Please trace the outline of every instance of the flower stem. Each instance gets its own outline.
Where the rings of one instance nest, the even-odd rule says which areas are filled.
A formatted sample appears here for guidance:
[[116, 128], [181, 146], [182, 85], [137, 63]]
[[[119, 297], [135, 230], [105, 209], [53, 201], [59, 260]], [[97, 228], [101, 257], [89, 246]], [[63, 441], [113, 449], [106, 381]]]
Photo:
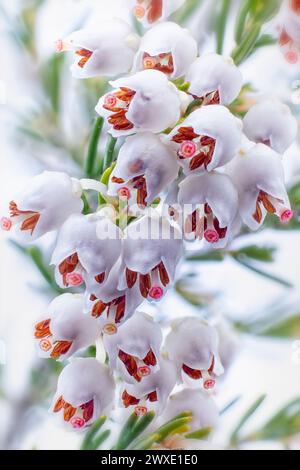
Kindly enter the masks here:
[[85, 172], [88, 177], [92, 177], [94, 173], [95, 161], [97, 156], [98, 144], [101, 134], [103, 128], [104, 120], [102, 117], [97, 117], [94, 122], [94, 124], [90, 138], [87, 155], [85, 166]]
[[236, 65], [240, 65], [245, 59], [249, 57], [249, 56], [255, 48], [256, 43], [259, 37], [261, 30], [261, 24], [257, 23], [253, 25], [253, 26], [245, 36], [241, 43], [236, 47], [232, 53], [232, 58]]
[[222, 4], [221, 6], [220, 13], [217, 19], [216, 29], [217, 39], [217, 52], [218, 54], [222, 54], [223, 52], [225, 35], [226, 25], [231, 5], [231, 0], [222, 0]]
[[114, 157], [114, 152], [117, 141], [117, 138], [115, 138], [109, 135], [107, 143], [104, 157], [103, 162], [102, 173], [104, 173], [111, 165], [113, 161]]

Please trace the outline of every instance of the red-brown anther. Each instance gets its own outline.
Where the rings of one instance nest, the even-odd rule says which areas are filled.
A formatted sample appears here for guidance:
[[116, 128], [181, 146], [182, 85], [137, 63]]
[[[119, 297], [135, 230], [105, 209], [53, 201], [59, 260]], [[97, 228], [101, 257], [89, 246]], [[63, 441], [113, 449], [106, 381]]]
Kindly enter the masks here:
[[73, 272], [77, 265], [79, 260], [78, 261], [78, 257], [77, 253], [74, 253], [59, 264], [59, 271], [61, 275], [64, 275]]
[[127, 285], [129, 289], [133, 287], [135, 284], [137, 280], [137, 277], [138, 273], [134, 271], [129, 270], [131, 269], [126, 268], [126, 279]]
[[126, 353], [121, 350], [119, 350], [118, 358], [122, 361], [126, 368], [127, 372], [139, 382], [141, 381], [141, 377], [138, 374], [138, 370], [137, 366], [136, 361], [132, 356]]
[[185, 373], [191, 378], [195, 380], [201, 379], [202, 375], [200, 370], [193, 369], [184, 364], [183, 364], [182, 368]]
[[103, 302], [100, 300], [99, 300], [93, 305], [92, 312], [92, 316], [96, 318], [99, 318], [105, 310], [107, 308], [107, 304]]
[[57, 341], [53, 344], [55, 344], [50, 356], [52, 359], [56, 359], [60, 357], [62, 355], [67, 353], [71, 347], [73, 343], [72, 341]]
[[112, 182], [117, 184], [121, 184], [125, 183], [124, 179], [113, 176], [111, 179]]
[[[216, 105], [220, 104], [220, 94], [218, 90], [216, 92], [206, 95], [205, 100], [206, 104], [209, 105]], [[209, 101], [206, 101], [207, 100]]]
[[95, 281], [100, 284], [102, 284], [105, 278], [105, 272], [104, 272], [100, 274], [99, 273], [96, 277], [95, 275]]
[[153, 66], [150, 66], [146, 68], [151, 68], [159, 71], [166, 74], [172, 74], [174, 71], [174, 66], [173, 57], [171, 53], [164, 53], [160, 54], [157, 56], [152, 56], [148, 53], [144, 53], [143, 57], [143, 61], [145, 61], [148, 59], [153, 59]]
[[156, 402], [158, 400], [157, 393], [156, 391], [152, 391], [154, 392], [150, 392], [147, 396], [147, 400], [149, 400], [151, 402]]
[[162, 261], [158, 266], [159, 276], [162, 283], [165, 288], [170, 282], [170, 280], [168, 274], [168, 273]]
[[144, 363], [149, 366], [155, 366], [157, 363], [156, 357], [151, 348], [143, 360]]
[[178, 129], [178, 133], [172, 137], [172, 141], [176, 142], [177, 143], [182, 143], [186, 141], [191, 141], [198, 137], [199, 137], [199, 135], [195, 133], [192, 127], [182, 127]]
[[26, 231], [30, 230], [32, 234], [39, 220], [40, 216], [40, 214], [36, 213], [35, 214], [29, 217], [22, 222], [20, 229], [22, 231]]
[[151, 288], [151, 278], [150, 274], [144, 274], [146, 275], [140, 274], [139, 279], [139, 283], [140, 291], [143, 297], [146, 298], [148, 297], [149, 292]]
[[66, 422], [70, 421], [70, 419], [74, 416], [76, 412], [76, 408], [72, 407], [73, 406], [65, 402], [64, 407], [64, 419]]
[[121, 296], [123, 297], [119, 297], [116, 301], [115, 299], [115, 305], [117, 305], [115, 316], [115, 324], [120, 323], [123, 317], [125, 312], [126, 300], [125, 296]]
[[257, 200], [256, 205], [256, 210], [254, 214], [253, 213], [253, 218], [254, 218], [256, 222], [260, 223], [262, 220], [262, 210], [261, 210], [259, 202]]
[[83, 411], [83, 419], [87, 422], [91, 419], [92, 419], [94, 411], [94, 401], [92, 400], [82, 405], [81, 408]]
[[140, 400], [128, 394], [126, 390], [124, 390], [124, 391], [122, 394], [122, 399], [124, 407], [126, 408], [133, 405], [137, 405], [138, 404]]
[[114, 97], [121, 101], [125, 102], [125, 107], [121, 107], [115, 106], [113, 108], [104, 104], [103, 107], [113, 113], [108, 119], [108, 122], [113, 126], [115, 130], [131, 130], [134, 126], [126, 117], [126, 113], [131, 101], [135, 94], [135, 91], [129, 89], [124, 87], [123, 86], [120, 90], [114, 93]]
[[57, 413], [58, 412], [64, 407], [65, 403], [62, 396], [60, 396], [56, 402], [53, 409], [53, 412]]
[[42, 321], [35, 325], [35, 332], [34, 334], [35, 338], [40, 339], [45, 338], [51, 336], [50, 325], [50, 319], [48, 319], [43, 321]]
[[163, 0], [150, 0], [150, 4], [147, 17], [150, 24], [155, 22], [161, 18], [162, 16]]
[[224, 239], [226, 237], [228, 229], [227, 227], [223, 228], [220, 227], [218, 219], [215, 218], [213, 224], [214, 222], [214, 227], [218, 234], [220, 239]]
[[78, 50], [77, 49], [76, 54], [83, 58], [78, 62], [79, 67], [84, 68], [85, 64], [87, 63], [91, 56], [92, 56], [93, 52], [83, 48], [83, 49]]
[[256, 206], [256, 210], [254, 214], [253, 213], [253, 217], [259, 224], [262, 220], [262, 216], [263, 217], [262, 213], [261, 204], [262, 204], [266, 211], [271, 214], [275, 214], [276, 213], [276, 209], [269, 199], [267, 194], [265, 192], [261, 191], [260, 192], [257, 199]]
[[97, 301], [97, 297], [93, 294], [91, 294], [89, 300], [90, 298], [90, 301], [94, 302], [96, 299]]
[[294, 12], [299, 13], [300, 13], [300, 0], [290, 0], [290, 7]]
[[290, 37], [285, 30], [282, 30], [282, 31], [279, 38], [279, 45], [284, 46], [290, 43], [291, 39]]
[[147, 190], [146, 181], [144, 177], [145, 176], [139, 176], [132, 179], [134, 189], [137, 189], [137, 204], [142, 206], [146, 206]]

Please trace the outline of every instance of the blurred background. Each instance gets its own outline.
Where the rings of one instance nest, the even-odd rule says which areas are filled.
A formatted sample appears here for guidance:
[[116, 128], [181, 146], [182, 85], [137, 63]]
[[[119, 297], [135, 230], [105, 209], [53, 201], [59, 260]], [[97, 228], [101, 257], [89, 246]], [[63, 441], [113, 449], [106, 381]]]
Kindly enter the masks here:
[[[231, 445], [243, 448], [300, 448], [300, 153], [300, 138], [284, 156], [287, 183], [296, 219], [283, 229], [270, 219], [262, 231], [254, 235], [243, 233], [226, 251], [209, 253], [188, 252], [187, 259], [181, 266], [176, 287], [156, 308], [145, 306], [144, 310], [154, 313], [164, 325], [177, 316], [196, 315], [222, 322], [224, 355], [231, 367], [215, 392], [215, 399], [223, 412], [220, 425], [210, 443], [217, 448], [227, 448]], [[116, 15], [132, 22], [123, 0], [1, 0], [0, 9], [0, 116], [0, 149], [1, 161], [0, 184], [0, 213], [5, 214], [12, 195], [34, 175], [46, 169], [65, 171], [74, 176], [84, 175], [84, 161], [96, 103], [108, 85], [104, 79], [74, 80], [69, 71], [71, 57], [55, 54], [55, 41], [84, 25], [96, 25], [99, 21]], [[53, 361], [44, 361], [37, 358], [32, 337], [33, 323], [42, 315], [51, 299], [57, 294], [51, 271], [47, 266], [55, 236], [45, 236], [36, 246], [23, 247], [0, 232], [1, 273], [0, 292], [0, 449], [79, 449], [82, 437], [59, 428], [47, 412], [61, 366]], [[286, 63], [276, 43], [258, 49], [242, 66], [245, 84], [243, 105], [264, 97], [276, 97], [287, 103], [300, 121], [300, 68]], [[173, 18], [189, 27], [198, 41], [200, 53], [216, 50], [215, 21], [216, 9], [214, 0], [188, 0], [185, 6]], [[234, 23], [241, 1], [232, 0], [225, 38], [224, 52], [229, 55], [234, 47]], [[276, 38], [276, 18], [264, 25], [264, 33]], [[105, 144], [105, 136], [99, 152]]]

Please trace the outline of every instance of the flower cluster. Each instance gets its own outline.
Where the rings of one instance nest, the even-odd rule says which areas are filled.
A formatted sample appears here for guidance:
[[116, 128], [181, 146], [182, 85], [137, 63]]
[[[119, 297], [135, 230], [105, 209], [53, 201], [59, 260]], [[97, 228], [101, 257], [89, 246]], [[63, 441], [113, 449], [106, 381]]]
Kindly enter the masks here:
[[[118, 394], [120, 405], [142, 415], [152, 409], [163, 416], [171, 417], [187, 409], [193, 411], [193, 428], [215, 426], [218, 412], [208, 392], [213, 389], [228, 363], [227, 357], [222, 358], [222, 336], [215, 326], [193, 317], [183, 318], [174, 323], [164, 342], [161, 327], [155, 319], [138, 310], [143, 302], [156, 302], [164, 296], [174, 281], [186, 245], [201, 239], [206, 248], [225, 248], [244, 224], [251, 230], [258, 230], [268, 213], [276, 216], [285, 224], [293, 216], [284, 182], [281, 156], [296, 138], [297, 124], [288, 107], [276, 100], [259, 102], [249, 110], [243, 120], [232, 113], [231, 105], [241, 92], [244, 78], [231, 59], [214, 53], [198, 55], [198, 45], [188, 30], [166, 20], [184, 1], [156, 0], [134, 0], [129, 3], [137, 19], [149, 28], [141, 39], [120, 19], [97, 26], [97, 31], [82, 29], [57, 42], [58, 51], [70, 50], [76, 57], [70, 71], [77, 78], [124, 75], [110, 82], [110, 90], [99, 99], [96, 109], [112, 138], [119, 138], [120, 148], [117, 160], [106, 172], [106, 181], [71, 178], [64, 173], [46, 172], [36, 177], [9, 204], [10, 215], [1, 219], [2, 228], [8, 231], [14, 226], [16, 234], [26, 241], [32, 241], [55, 229], [58, 233], [51, 261], [55, 271], [55, 279], [60, 289], [75, 288], [52, 301], [44, 317], [34, 325], [34, 338], [41, 356], [63, 361], [93, 344], [102, 342], [108, 357], [108, 366], [101, 363], [98, 358], [75, 358], [63, 369], [51, 410], [73, 429], [85, 428], [113, 407], [115, 399], [115, 377], [121, 378]], [[86, 214], [82, 198], [86, 190], [97, 190], [108, 206]], [[299, 19], [299, 2], [293, 1], [285, 33], [292, 36], [293, 22]], [[183, 389], [169, 399], [175, 386]]]

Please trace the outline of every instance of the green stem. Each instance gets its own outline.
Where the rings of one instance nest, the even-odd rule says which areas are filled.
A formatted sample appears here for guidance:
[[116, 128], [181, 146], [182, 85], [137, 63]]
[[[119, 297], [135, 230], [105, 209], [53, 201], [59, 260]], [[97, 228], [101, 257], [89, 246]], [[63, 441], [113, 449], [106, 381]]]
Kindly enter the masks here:
[[238, 256], [234, 256], [233, 259], [234, 259], [240, 264], [244, 267], [259, 275], [264, 277], [269, 280], [277, 283], [287, 288], [292, 288], [293, 286], [291, 283], [281, 278], [274, 275], [268, 273], [254, 266], [247, 261]]
[[82, 443], [80, 450], [89, 450], [96, 435], [106, 421], [106, 417], [102, 416], [97, 420], [86, 434]]
[[245, 29], [245, 25], [246, 21], [249, 11], [250, 4], [252, 0], [244, 0], [242, 4], [238, 13], [235, 28], [235, 38], [237, 45], [241, 42]]
[[226, 25], [231, 5], [231, 0], [222, 0], [222, 4], [217, 22], [216, 28], [217, 38], [217, 52], [218, 54], [222, 54], [223, 52], [225, 35]]
[[92, 177], [94, 173], [95, 161], [97, 157], [98, 144], [101, 134], [103, 128], [104, 120], [102, 117], [97, 117], [94, 122], [94, 124], [90, 138], [87, 155], [85, 166], [85, 172], [88, 177]]
[[261, 29], [261, 24], [258, 23], [253, 25], [253, 26], [245, 36], [241, 43], [236, 47], [232, 53], [232, 58], [236, 65], [240, 65], [245, 59], [249, 57], [255, 48], [255, 45], [259, 37]]
[[111, 165], [113, 161], [114, 157], [114, 152], [117, 141], [117, 138], [115, 138], [111, 136], [109, 136], [108, 139], [105, 152], [104, 158], [103, 162], [102, 173], [106, 171]]

